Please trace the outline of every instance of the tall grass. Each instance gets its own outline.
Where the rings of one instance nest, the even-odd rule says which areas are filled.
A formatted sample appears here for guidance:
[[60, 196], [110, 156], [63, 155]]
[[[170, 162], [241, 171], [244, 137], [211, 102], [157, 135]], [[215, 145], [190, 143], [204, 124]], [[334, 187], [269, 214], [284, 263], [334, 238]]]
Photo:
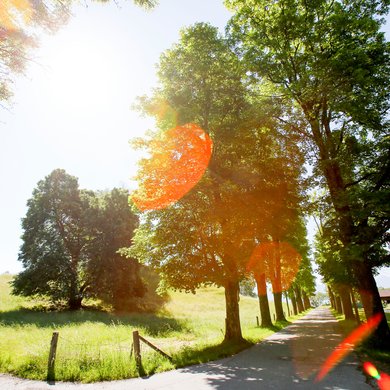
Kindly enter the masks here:
[[[256, 326], [256, 317], [258, 313], [258, 299], [241, 296], [240, 303], [240, 311], [243, 334], [247, 342], [239, 344], [223, 343], [225, 310], [224, 295], [223, 289], [213, 288], [201, 289], [195, 295], [176, 292], [170, 292], [171, 299], [162, 311], [154, 314], [141, 314], [137, 313], [123, 314], [89, 310], [52, 312], [35, 310], [37, 302], [10, 295], [9, 281], [13, 278], [9, 275], [0, 275], [0, 371], [32, 379], [46, 379], [48, 354], [51, 337], [54, 330], [59, 332], [59, 337], [55, 373], [55, 380], [89, 382], [128, 378], [138, 375], [131, 352], [133, 330], [138, 330], [140, 334], [172, 356], [172, 363], [146, 346], [142, 345], [142, 361], [145, 375], [195, 363], [208, 361], [233, 354], [273, 333], [277, 329], [261, 329]], [[287, 324], [276, 324], [279, 328]]]

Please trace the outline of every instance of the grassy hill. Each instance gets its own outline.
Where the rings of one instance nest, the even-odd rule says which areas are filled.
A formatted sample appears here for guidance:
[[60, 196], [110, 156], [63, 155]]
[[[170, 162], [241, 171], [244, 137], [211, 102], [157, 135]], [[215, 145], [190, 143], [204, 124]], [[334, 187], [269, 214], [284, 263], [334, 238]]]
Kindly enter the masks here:
[[[134, 357], [130, 356], [133, 330], [139, 330], [140, 334], [173, 357], [173, 363], [159, 355], [145, 345], [142, 345], [142, 360], [144, 371], [148, 374], [215, 359], [232, 354], [269, 335], [277, 329], [261, 329], [256, 326], [256, 317], [258, 313], [258, 299], [241, 296], [240, 303], [241, 322], [244, 336], [249, 342], [241, 345], [223, 344], [225, 309], [223, 289], [215, 288], [200, 289], [196, 294], [188, 294], [177, 292], [170, 292], [171, 298], [163, 310], [155, 314], [142, 314], [136, 313], [117, 315], [113, 313], [89, 310], [53, 312], [39, 311], [39, 303], [10, 295], [10, 282], [13, 276], [0, 274], [0, 372], [33, 379], [46, 379], [48, 354], [52, 332], [59, 331], [59, 338], [55, 373], [56, 380], [89, 382], [133, 377], [138, 375], [135, 365]], [[276, 324], [280, 328], [286, 324]]]

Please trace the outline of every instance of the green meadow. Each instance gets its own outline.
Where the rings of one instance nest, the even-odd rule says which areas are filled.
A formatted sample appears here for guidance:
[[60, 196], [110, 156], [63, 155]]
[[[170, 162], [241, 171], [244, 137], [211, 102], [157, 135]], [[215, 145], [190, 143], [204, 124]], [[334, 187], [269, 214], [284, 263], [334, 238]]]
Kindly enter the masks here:
[[257, 328], [258, 302], [256, 298], [240, 297], [241, 325], [246, 342], [241, 344], [223, 343], [225, 308], [223, 289], [211, 287], [198, 290], [196, 294], [189, 294], [178, 292], [170, 292], [170, 299], [163, 309], [156, 313], [136, 313], [116, 314], [111, 312], [86, 309], [75, 312], [67, 311], [45, 311], [42, 302], [11, 296], [9, 283], [13, 276], [0, 274], [0, 372], [7, 373], [26, 378], [46, 380], [47, 366], [51, 338], [53, 331], [59, 332], [59, 337], [55, 367], [55, 380], [90, 382], [138, 377], [134, 356], [131, 352], [133, 331], [138, 330], [140, 334], [172, 357], [172, 362], [141, 343], [141, 349], [143, 373], [147, 375], [188, 365], [212, 360], [231, 355], [259, 341], [288, 324], [279, 322], [271, 329]]

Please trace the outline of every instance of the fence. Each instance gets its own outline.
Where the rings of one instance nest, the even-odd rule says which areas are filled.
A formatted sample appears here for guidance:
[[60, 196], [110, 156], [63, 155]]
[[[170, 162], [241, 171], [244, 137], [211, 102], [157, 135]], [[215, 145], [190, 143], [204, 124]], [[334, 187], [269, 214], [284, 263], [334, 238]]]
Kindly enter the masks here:
[[[115, 350], [121, 353], [125, 352], [131, 361], [134, 352], [135, 363], [138, 373], [140, 376], [144, 375], [144, 370], [142, 364], [142, 353], [141, 342], [170, 361], [173, 361], [172, 357], [140, 335], [138, 331], [134, 331], [131, 338], [121, 340], [114, 344], [110, 343], [104, 344], [99, 343], [94, 346], [99, 348], [99, 354], [98, 358], [100, 361], [101, 355], [101, 351], [106, 348], [106, 352]], [[78, 343], [73, 340], [69, 340], [63, 337], [60, 337], [59, 332], [53, 332], [52, 338], [50, 343], [50, 347], [47, 368], [47, 380], [51, 382], [55, 381], [55, 366], [58, 361], [57, 357], [59, 342], [63, 341], [68, 345], [72, 345], [72, 350], [78, 353], [83, 353], [85, 357], [85, 360], [91, 360], [92, 357], [88, 355], [87, 351], [89, 346], [85, 343]], [[70, 357], [65, 360], [74, 360], [74, 357]]]

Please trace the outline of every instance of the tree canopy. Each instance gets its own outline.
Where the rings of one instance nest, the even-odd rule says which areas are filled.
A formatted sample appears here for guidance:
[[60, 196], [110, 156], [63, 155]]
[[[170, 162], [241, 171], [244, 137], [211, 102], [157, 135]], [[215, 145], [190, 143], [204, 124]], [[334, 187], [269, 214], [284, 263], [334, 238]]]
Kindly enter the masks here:
[[[238, 58], [232, 51], [227, 40], [219, 34], [216, 28], [200, 22], [182, 31], [180, 42], [162, 55], [158, 72], [160, 83], [153, 96], [140, 98], [140, 107], [147, 113], [156, 116], [159, 128], [153, 138], [137, 143], [147, 149], [150, 158], [142, 162], [137, 180], [141, 189], [151, 180], [165, 188], [168, 176], [160, 171], [172, 170], [169, 175], [171, 184], [177, 185], [190, 179], [182, 170], [188, 169], [195, 173], [192, 163], [197, 158], [192, 158], [190, 164], [181, 164], [180, 160], [186, 156], [197, 153], [194, 143], [182, 142], [188, 126], [197, 126], [205, 132], [203, 139], [212, 139], [212, 154], [206, 170], [189, 192], [162, 207], [143, 208], [141, 223], [136, 233], [132, 253], [143, 262], [150, 264], [160, 271], [169, 285], [175, 288], [193, 291], [202, 284], [214, 284], [225, 288], [226, 308], [226, 339], [242, 339], [239, 322], [238, 299], [239, 281], [247, 276], [247, 265], [251, 254], [259, 241], [284, 238], [289, 219], [296, 218], [299, 200], [298, 179], [301, 169], [300, 155], [295, 146], [279, 137], [274, 120], [268, 115], [271, 104], [256, 91], [247, 87], [245, 74]], [[173, 128], [180, 132], [173, 142], [161, 142]], [[174, 163], [165, 163], [164, 155], [173, 156]], [[136, 191], [135, 205], [139, 196]], [[152, 162], [158, 156], [157, 162]]]
[[226, 4], [234, 13], [230, 23], [230, 33], [238, 52], [243, 57], [248, 70], [255, 80], [267, 79], [279, 88], [287, 99], [292, 100], [305, 119], [300, 126], [290, 127], [304, 140], [312, 145], [310, 153], [329, 193], [337, 225], [338, 238], [342, 244], [341, 260], [360, 292], [367, 317], [377, 312], [382, 314], [383, 319], [373, 339], [379, 346], [385, 339], [390, 349], [390, 335], [373, 275], [374, 258], [380, 261], [381, 256], [377, 256], [388, 242], [388, 238], [381, 228], [388, 229], [388, 223], [383, 206], [376, 202], [389, 194], [389, 160], [384, 164], [384, 156], [389, 156], [388, 129], [390, 46], [379, 29], [389, 6], [387, 1], [352, 1], [336, 2], [325, 0], [310, 2], [295, 0], [284, 0], [276, 2], [258, 1], [226, 0]]
[[29, 210], [22, 222], [23, 232], [19, 258], [25, 269], [13, 280], [13, 293], [27, 296], [47, 296], [53, 301], [65, 300], [71, 309], [80, 309], [84, 297], [92, 296], [100, 298], [118, 309], [134, 309], [131, 298], [144, 295], [145, 287], [140, 277], [139, 264], [133, 259], [127, 259], [116, 252], [121, 248], [130, 246], [134, 230], [138, 223], [138, 219], [131, 211], [127, 202], [128, 195], [126, 191], [115, 189], [110, 192], [99, 194], [79, 189], [77, 179], [58, 168], [39, 182], [27, 204]]

